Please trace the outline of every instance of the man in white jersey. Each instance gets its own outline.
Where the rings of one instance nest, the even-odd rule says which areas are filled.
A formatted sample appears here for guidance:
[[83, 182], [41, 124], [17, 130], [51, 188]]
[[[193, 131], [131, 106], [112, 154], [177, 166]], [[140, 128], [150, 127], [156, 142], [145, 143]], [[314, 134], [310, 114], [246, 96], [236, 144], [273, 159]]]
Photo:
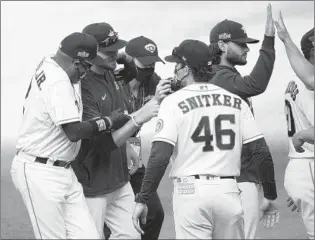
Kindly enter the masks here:
[[[248, 106], [241, 98], [219, 87], [208, 83], [213, 75], [211, 71], [211, 52], [206, 44], [197, 40], [185, 40], [178, 47], [174, 48], [172, 55], [164, 59], [169, 62], [176, 62], [175, 71], [175, 78], [183, 88], [167, 97], [162, 101], [158, 116], [150, 157], [140, 193], [136, 195], [136, 206], [134, 211], [133, 220], [135, 228], [143, 234], [143, 232], [139, 226], [139, 218], [142, 223], [146, 221], [147, 208], [146, 203], [151, 193], [156, 191], [160, 181], [164, 174], [170, 158], [172, 157], [172, 168], [170, 174], [174, 184], [173, 204], [176, 238], [185, 239], [244, 239], [244, 228], [243, 211], [240, 194], [235, 177], [240, 175], [240, 160], [242, 144], [249, 144], [250, 153], [256, 161], [263, 162], [267, 149], [262, 133], [258, 129], [256, 123]], [[266, 181], [274, 182], [274, 172], [266, 168], [262, 177]], [[279, 221], [275, 217], [272, 221]], [[275, 206], [271, 203], [270, 208]]]
[[293, 143], [293, 137], [298, 138], [301, 131], [314, 128], [314, 91], [307, 90], [306, 86], [298, 82], [291, 81], [288, 86], [285, 92], [285, 110], [288, 127], [289, 147], [289, 160], [290, 160], [285, 173], [285, 181], [284, 183], [286, 191], [293, 201], [296, 207], [300, 210], [302, 219], [308, 235], [310, 239], [314, 239], [314, 144], [308, 143], [307, 142], [303, 144], [303, 150], [296, 149]]
[[20, 192], [29, 214], [36, 239], [99, 239], [100, 237], [88, 209], [83, 193], [82, 188], [73, 171], [70, 164], [76, 156], [80, 148], [80, 140], [94, 136], [101, 136], [105, 139], [112, 139], [109, 129], [123, 124], [130, 119], [123, 114], [116, 113], [109, 117], [100, 117], [82, 123], [82, 107], [80, 83], [79, 81], [89, 69], [92, 64], [101, 65], [105, 62], [97, 54], [98, 47], [96, 39], [89, 35], [76, 32], [63, 39], [56, 54], [43, 59], [37, 68], [29, 86], [25, 99], [22, 122], [16, 148], [17, 152], [11, 167], [11, 175], [15, 186]]

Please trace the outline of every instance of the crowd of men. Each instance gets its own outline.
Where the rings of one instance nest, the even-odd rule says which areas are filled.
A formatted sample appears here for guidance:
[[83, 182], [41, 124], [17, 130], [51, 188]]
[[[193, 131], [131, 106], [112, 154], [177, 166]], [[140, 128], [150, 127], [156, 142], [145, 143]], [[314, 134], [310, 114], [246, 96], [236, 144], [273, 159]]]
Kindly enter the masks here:
[[[63, 39], [56, 54], [44, 58], [37, 67], [26, 94], [23, 112], [23, 120], [11, 169], [11, 175], [15, 186], [20, 192], [29, 214], [36, 239], [158, 239], [164, 219], [164, 212], [157, 189], [170, 161], [172, 162], [170, 177], [174, 183], [173, 208], [176, 238], [183, 239], [255, 239], [260, 217], [268, 229], [279, 222], [280, 215], [277, 205], [277, 191], [273, 159], [263, 135], [255, 120], [251, 98], [264, 93], [268, 86], [276, 60], [275, 47], [275, 31], [284, 44], [290, 63], [299, 80], [289, 82], [285, 95], [284, 104], [288, 126], [289, 152], [289, 162], [285, 175], [285, 188], [288, 194], [288, 206], [299, 211], [309, 238], [314, 239], [314, 27], [304, 35], [301, 42], [302, 54], [290, 37], [280, 13], [277, 21], [273, 20], [271, 5], [267, 6], [266, 27], [257, 62], [249, 75], [241, 76], [235, 67], [247, 64], [247, 54], [250, 44], [256, 44], [260, 41], [249, 37], [241, 23], [226, 19], [216, 24], [210, 31], [209, 44], [193, 39], [183, 40], [164, 60], [159, 56], [157, 44], [147, 37], [139, 36], [128, 41], [120, 39], [118, 34], [110, 24], [104, 22], [91, 24]], [[155, 71], [155, 64], [175, 63], [174, 78], [162, 79]], [[263, 191], [263, 199], [259, 199], [260, 185]], [[117, 68], [118, 63], [124, 67]]]

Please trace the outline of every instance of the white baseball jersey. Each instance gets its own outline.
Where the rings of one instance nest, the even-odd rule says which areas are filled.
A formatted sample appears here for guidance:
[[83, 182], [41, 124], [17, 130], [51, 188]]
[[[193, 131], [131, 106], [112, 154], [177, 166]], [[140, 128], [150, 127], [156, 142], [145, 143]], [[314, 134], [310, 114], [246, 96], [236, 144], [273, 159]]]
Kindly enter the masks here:
[[24, 111], [22, 123], [17, 143], [17, 149], [34, 156], [49, 158], [55, 160], [59, 160], [70, 161], [74, 159], [79, 150], [81, 142], [70, 142], [62, 128], [62, 124], [79, 121], [82, 121], [82, 113], [83, 109], [82, 104], [80, 83], [72, 84], [66, 72], [54, 61], [49, 57], [45, 57], [37, 68], [27, 92], [23, 111]]
[[314, 92], [307, 89], [303, 84], [299, 82], [295, 82], [291, 81], [288, 85], [285, 95], [285, 109], [287, 124], [289, 140], [289, 158], [314, 158], [314, 145], [312, 144], [304, 143], [302, 147], [305, 151], [301, 153], [296, 152], [292, 142], [292, 138], [295, 133], [309, 128], [314, 126]]
[[218, 176], [240, 176], [240, 160], [242, 145], [263, 137], [262, 133], [259, 130], [247, 103], [237, 96], [217, 86], [210, 84], [203, 84], [197, 83], [188, 86], [170, 95], [164, 99], [161, 105], [156, 126], [156, 132], [152, 141], [162, 141], [174, 145], [174, 152], [171, 160], [172, 166], [170, 177], [181, 177], [199, 174], [206, 174]]

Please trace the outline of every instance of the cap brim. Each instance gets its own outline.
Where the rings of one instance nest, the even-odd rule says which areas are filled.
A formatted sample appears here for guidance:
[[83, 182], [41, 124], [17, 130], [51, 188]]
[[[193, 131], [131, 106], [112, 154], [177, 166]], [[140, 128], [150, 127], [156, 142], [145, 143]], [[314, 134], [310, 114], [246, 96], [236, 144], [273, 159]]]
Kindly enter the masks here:
[[166, 56], [164, 59], [166, 62], [179, 63], [183, 62], [182, 61], [179, 57], [172, 55], [168, 55], [170, 56]]
[[101, 47], [100, 45], [99, 51], [107, 53], [105, 52], [111, 52], [116, 51], [123, 48], [127, 45], [128, 42], [124, 40], [120, 39], [118, 39], [115, 43], [107, 47]]
[[230, 41], [238, 43], [244, 43], [251, 44], [258, 43], [259, 41], [259, 40], [251, 38], [250, 38], [246, 37], [248, 38], [233, 39], [230, 40]]
[[88, 63], [89, 63], [93, 65], [100, 66], [104, 66], [104, 59], [97, 55], [96, 56], [96, 57], [92, 59], [83, 59]]
[[141, 64], [146, 65], [150, 65], [157, 62], [162, 62], [164, 65], [165, 63], [160, 57], [156, 55], [157, 56], [151, 56], [139, 57], [135, 57]]

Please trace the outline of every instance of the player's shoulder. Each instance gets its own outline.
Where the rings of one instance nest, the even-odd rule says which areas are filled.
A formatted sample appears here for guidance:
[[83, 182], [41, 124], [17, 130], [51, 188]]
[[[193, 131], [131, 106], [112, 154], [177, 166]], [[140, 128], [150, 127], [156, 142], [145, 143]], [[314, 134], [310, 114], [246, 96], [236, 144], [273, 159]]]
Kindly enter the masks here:
[[43, 88], [48, 88], [59, 82], [63, 82], [63, 81], [71, 83], [67, 74], [52, 58], [52, 56], [47, 56], [42, 59], [36, 70], [35, 77], [35, 79], [42, 78], [43, 82], [42, 84]]

